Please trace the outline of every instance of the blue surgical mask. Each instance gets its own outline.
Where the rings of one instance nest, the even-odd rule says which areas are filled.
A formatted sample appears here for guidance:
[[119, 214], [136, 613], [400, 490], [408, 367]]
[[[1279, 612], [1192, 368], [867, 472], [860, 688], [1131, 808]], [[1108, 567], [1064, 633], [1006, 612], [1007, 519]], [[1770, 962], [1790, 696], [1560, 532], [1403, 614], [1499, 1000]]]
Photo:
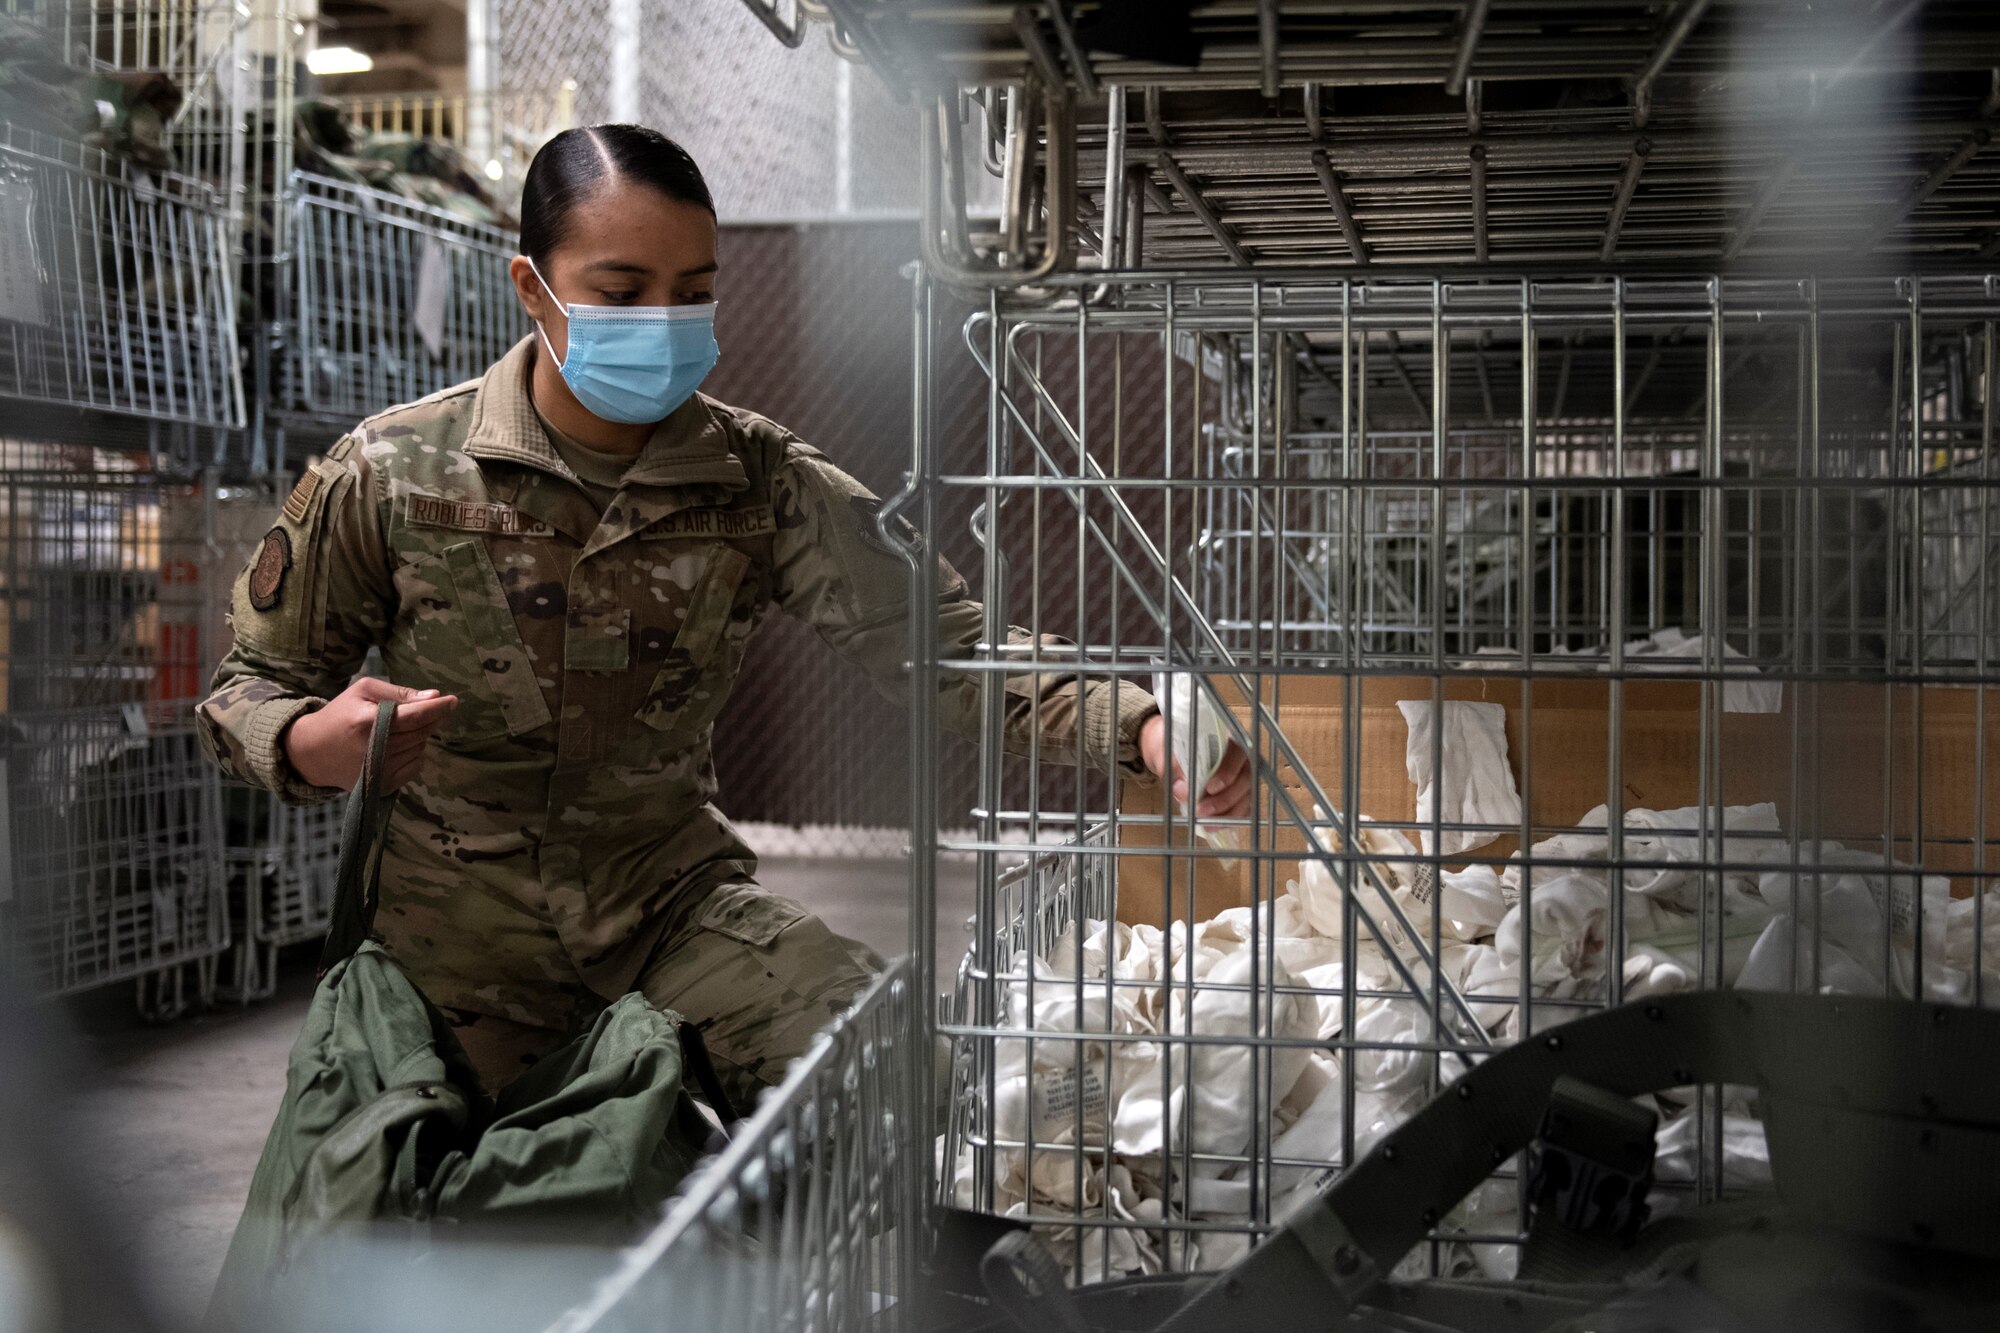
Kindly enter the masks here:
[[[531, 259], [529, 264], [551, 299], [564, 309], [568, 326], [567, 356], [557, 362], [562, 377], [584, 408], [601, 419], [626, 424], [649, 424], [665, 419], [692, 395], [716, 364], [720, 354], [713, 332], [714, 304], [642, 307], [612, 307], [564, 304], [557, 298]], [[556, 357], [545, 330], [540, 332], [551, 357]]]

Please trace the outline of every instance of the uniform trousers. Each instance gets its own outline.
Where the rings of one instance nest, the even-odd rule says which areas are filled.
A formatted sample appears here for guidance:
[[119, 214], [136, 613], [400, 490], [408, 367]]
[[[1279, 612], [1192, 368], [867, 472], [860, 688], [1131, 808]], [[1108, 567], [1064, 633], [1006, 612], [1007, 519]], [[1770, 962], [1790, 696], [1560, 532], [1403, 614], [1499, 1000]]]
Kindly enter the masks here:
[[[799, 904], [744, 880], [725, 883], [666, 909], [667, 921], [632, 987], [659, 1008], [673, 1011], [699, 1029], [726, 1094], [739, 1114], [753, 1111], [764, 1088], [779, 1084], [791, 1061], [806, 1051], [815, 1035], [855, 1000], [883, 967], [882, 958], [864, 944], [837, 934]], [[537, 1060], [564, 1044], [605, 1006], [578, 982], [579, 1002], [544, 1025], [460, 1009], [443, 1009], [488, 1093], [498, 1092]]]

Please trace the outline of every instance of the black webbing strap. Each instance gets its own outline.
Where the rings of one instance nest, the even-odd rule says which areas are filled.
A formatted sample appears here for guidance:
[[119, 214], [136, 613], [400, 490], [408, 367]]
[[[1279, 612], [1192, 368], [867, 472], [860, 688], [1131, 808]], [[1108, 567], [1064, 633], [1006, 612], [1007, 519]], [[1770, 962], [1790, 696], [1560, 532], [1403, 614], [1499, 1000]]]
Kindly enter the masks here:
[[389, 805], [379, 787], [396, 706], [392, 700], [380, 703], [359, 780], [349, 796], [343, 823], [331, 920], [317, 971], [322, 978], [336, 964], [352, 956], [371, 934], [379, 896], [378, 883], [383, 837]]
[[[1759, 1086], [1770, 1111], [1766, 1129], [1778, 1191], [1792, 1211], [1856, 1233], [1930, 1243], [1960, 1253], [2000, 1256], [2000, 1228], [1990, 1225], [2000, 1188], [2000, 1079], [1990, 1055], [2000, 1047], [2000, 1013], [1896, 1000], [1741, 992], [1699, 992], [1634, 1003], [1565, 1024], [1496, 1054], [1457, 1080], [1251, 1253], [1225, 1271], [1161, 1329], [1292, 1326], [1308, 1311], [1322, 1324], [1351, 1309], [1472, 1190], [1535, 1138], [1558, 1078], [1567, 1075], [1624, 1098], [1682, 1086], [1726, 1083]], [[1851, 1118], [1865, 1158], [1829, 1154], [1821, 1138]]]
[[726, 1131], [734, 1127], [744, 1115], [736, 1109], [722, 1086], [701, 1031], [695, 1024], [684, 1019], [676, 1027], [684, 1066]]
[[990, 1247], [981, 1261], [981, 1274], [988, 1297], [1019, 1333], [1039, 1333], [1052, 1329], [1059, 1333], [1090, 1333], [1090, 1328], [1077, 1308], [1059, 1264], [1032, 1232], [1010, 1232]]

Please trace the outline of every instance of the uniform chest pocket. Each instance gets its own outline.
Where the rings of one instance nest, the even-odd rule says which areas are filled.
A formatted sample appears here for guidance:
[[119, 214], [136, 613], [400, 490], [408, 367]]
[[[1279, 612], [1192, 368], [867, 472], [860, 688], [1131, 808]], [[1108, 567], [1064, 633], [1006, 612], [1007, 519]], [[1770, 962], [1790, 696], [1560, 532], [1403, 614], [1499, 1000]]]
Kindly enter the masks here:
[[475, 540], [453, 544], [405, 569], [406, 598], [415, 594], [415, 614], [409, 629], [420, 680], [409, 682], [458, 694], [459, 704], [443, 735], [448, 744], [475, 743], [530, 732], [551, 722], [551, 714], [485, 543]]
[[639, 718], [657, 730], [670, 731], [687, 724], [699, 705], [712, 701], [725, 685], [710, 678], [718, 647], [729, 630], [738, 588], [751, 564], [749, 554], [735, 547], [718, 542], [709, 547], [701, 578], [690, 595], [686, 615], [639, 710]]

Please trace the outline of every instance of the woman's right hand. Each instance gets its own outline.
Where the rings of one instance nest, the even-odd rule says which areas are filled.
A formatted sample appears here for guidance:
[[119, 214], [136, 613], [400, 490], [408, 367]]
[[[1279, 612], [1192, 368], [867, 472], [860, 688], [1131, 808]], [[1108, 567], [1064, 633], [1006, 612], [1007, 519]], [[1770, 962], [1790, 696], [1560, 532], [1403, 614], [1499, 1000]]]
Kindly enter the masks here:
[[382, 790], [396, 790], [417, 773], [430, 735], [450, 717], [458, 702], [456, 696], [398, 686], [375, 677], [359, 678], [321, 708], [300, 715], [286, 729], [279, 743], [291, 766], [308, 785], [352, 790], [358, 782], [371, 739], [380, 701], [393, 700], [397, 705], [382, 775]]

